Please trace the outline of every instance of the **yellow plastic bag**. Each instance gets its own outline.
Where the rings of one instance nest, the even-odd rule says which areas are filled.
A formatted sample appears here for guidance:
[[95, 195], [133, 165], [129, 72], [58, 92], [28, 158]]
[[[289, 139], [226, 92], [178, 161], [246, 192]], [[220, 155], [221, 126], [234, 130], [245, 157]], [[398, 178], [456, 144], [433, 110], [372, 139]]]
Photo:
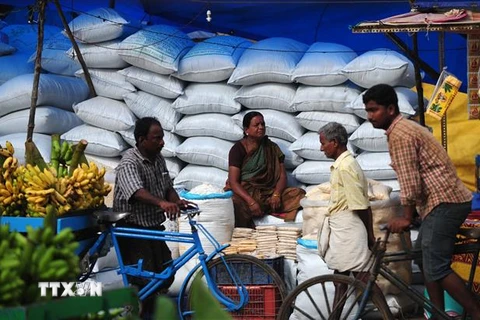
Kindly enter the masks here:
[[427, 106], [426, 114], [430, 115], [438, 120], [441, 120], [450, 105], [458, 92], [462, 82], [452, 74], [444, 70], [443, 70], [438, 80], [433, 94]]

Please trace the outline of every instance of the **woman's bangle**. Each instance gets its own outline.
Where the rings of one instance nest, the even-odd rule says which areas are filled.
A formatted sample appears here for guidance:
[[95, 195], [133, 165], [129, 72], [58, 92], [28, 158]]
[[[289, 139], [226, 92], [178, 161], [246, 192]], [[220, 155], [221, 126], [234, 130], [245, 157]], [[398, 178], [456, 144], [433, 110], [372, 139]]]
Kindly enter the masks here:
[[273, 192], [272, 197], [280, 197], [280, 194], [278, 193], [274, 193]]
[[248, 204], [249, 207], [254, 206], [252, 205], [256, 204], [256, 201], [251, 202], [253, 203]]

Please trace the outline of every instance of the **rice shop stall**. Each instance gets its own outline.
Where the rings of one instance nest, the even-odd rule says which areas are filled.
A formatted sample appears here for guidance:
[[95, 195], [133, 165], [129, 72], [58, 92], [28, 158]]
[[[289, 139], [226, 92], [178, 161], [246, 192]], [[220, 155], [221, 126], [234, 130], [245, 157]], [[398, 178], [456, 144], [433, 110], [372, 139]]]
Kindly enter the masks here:
[[[440, 114], [434, 115], [430, 109], [435, 107], [435, 99], [430, 99], [430, 103], [425, 107], [426, 113], [419, 112], [419, 122], [431, 129], [435, 137], [440, 141], [452, 160], [462, 181], [474, 194], [472, 213], [463, 224], [465, 228], [479, 228], [478, 199], [479, 186], [478, 181], [478, 166], [475, 170], [475, 160], [478, 156], [479, 151], [476, 137], [480, 132], [480, 128], [478, 124], [480, 103], [479, 98], [480, 30], [480, 16], [476, 2], [467, 1], [445, 2], [411, 1], [411, 12], [397, 15], [379, 20], [359, 23], [351, 28], [353, 33], [382, 33], [399, 47], [413, 62], [415, 68], [416, 86], [420, 106], [424, 98], [435, 97], [434, 86], [423, 83], [421, 71], [425, 72], [426, 76], [437, 82], [437, 87], [446, 82], [440, 78], [442, 71], [448, 71], [446, 60], [449, 56], [457, 61], [466, 62], [466, 74], [457, 74], [453, 76], [463, 82], [466, 93], [458, 92], [443, 109]], [[472, 265], [478, 264], [478, 256], [470, 253], [453, 256], [452, 267], [465, 281], [473, 281], [473, 292], [480, 293], [477, 277], [471, 270]], [[427, 53], [418, 47], [418, 34], [427, 37], [437, 38], [438, 69], [431, 66], [420, 55]], [[445, 39], [452, 36], [465, 38], [467, 56], [458, 56], [457, 52], [445, 50]], [[397, 33], [407, 33], [411, 39], [411, 47], [399, 37]]]

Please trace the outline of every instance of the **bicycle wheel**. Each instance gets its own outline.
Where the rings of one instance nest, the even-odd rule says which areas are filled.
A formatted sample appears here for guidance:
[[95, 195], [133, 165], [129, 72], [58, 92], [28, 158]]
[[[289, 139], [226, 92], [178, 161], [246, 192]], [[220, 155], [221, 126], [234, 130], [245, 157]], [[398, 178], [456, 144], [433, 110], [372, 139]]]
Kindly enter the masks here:
[[[237, 302], [239, 301], [239, 295], [236, 287], [226, 269], [225, 264], [238, 275], [241, 281], [248, 291], [249, 297], [248, 302], [239, 310], [230, 314], [248, 318], [259, 318], [261, 317], [274, 319], [278, 313], [281, 305], [286, 296], [286, 288], [284, 282], [278, 273], [271, 267], [262, 261], [252, 256], [237, 254], [232, 255], [226, 255], [210, 260], [207, 264], [209, 274], [217, 284], [217, 288], [209, 288], [211, 291], [218, 290], [226, 296]], [[183, 320], [190, 318], [183, 315], [192, 313], [191, 308], [191, 292], [187, 291], [187, 300], [183, 302], [182, 315]], [[203, 268], [198, 270], [187, 282], [187, 288], [197, 277], [202, 278], [206, 282]]]
[[[365, 289], [365, 283], [343, 275], [324, 275], [309, 279], [301, 284], [287, 296], [279, 312], [278, 320], [289, 320], [291, 315], [294, 320], [308, 319], [310, 320], [325, 319], [354, 319], [361, 299], [361, 296]], [[372, 293], [371, 300], [367, 305], [361, 315], [362, 320], [371, 318], [394, 319], [383, 297], [376, 293]], [[342, 284], [347, 287], [345, 295], [340, 299], [341, 303], [334, 305], [335, 286]], [[340, 306], [342, 303], [344, 308]]]

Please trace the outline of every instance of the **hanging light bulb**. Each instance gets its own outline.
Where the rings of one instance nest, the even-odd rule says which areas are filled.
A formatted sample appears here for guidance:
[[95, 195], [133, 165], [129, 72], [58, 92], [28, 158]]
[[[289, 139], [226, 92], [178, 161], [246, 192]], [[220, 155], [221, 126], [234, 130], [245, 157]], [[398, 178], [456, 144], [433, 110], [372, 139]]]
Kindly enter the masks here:
[[207, 22], [211, 22], [212, 18], [211, 15], [211, 11], [209, 10], [207, 10], [206, 14], [206, 18]]

